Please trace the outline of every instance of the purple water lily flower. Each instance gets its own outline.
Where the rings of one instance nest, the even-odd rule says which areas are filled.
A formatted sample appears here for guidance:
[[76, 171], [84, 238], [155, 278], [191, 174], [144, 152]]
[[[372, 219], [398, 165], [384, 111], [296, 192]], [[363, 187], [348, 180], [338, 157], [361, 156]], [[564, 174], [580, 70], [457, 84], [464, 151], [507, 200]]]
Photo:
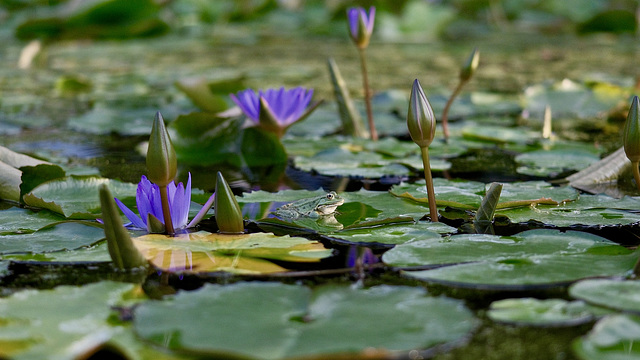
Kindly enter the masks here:
[[[269, 129], [276, 127], [283, 131], [292, 124], [309, 114], [314, 107], [308, 109], [313, 94], [313, 90], [300, 87], [288, 90], [283, 87], [279, 89], [268, 89], [265, 91], [259, 89], [257, 93], [252, 89], [248, 89], [241, 91], [236, 94], [230, 94], [231, 99], [237, 104], [247, 117], [248, 117], [255, 123]], [[268, 108], [261, 112], [261, 103]], [[268, 114], [267, 118], [261, 117], [261, 113]]]
[[374, 26], [375, 14], [376, 8], [371, 6], [368, 15], [363, 7], [355, 7], [347, 9], [347, 15], [349, 26], [350, 36], [356, 45], [361, 48], [367, 48]]
[[[155, 216], [160, 222], [164, 224], [164, 218], [161, 205], [160, 190], [158, 185], [152, 183], [143, 175], [137, 187], [136, 200], [139, 216], [122, 203], [119, 199], [115, 198], [116, 203], [131, 223], [127, 225], [142, 229], [148, 229], [147, 219], [149, 214]], [[194, 226], [202, 219], [213, 203], [213, 194], [211, 197], [192, 221], [188, 224], [188, 218], [191, 201], [191, 174], [189, 173], [188, 181], [185, 187], [181, 181], [177, 186], [174, 181], [167, 185], [167, 189], [171, 218], [175, 229], [180, 229]]]

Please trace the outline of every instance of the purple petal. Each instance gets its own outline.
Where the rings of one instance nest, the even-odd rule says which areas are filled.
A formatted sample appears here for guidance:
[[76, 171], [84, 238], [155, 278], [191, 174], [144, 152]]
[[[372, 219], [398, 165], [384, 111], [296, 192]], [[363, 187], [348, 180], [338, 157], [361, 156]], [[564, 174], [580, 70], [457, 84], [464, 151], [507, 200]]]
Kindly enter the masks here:
[[146, 224], [142, 221], [140, 217], [138, 216], [118, 199], [114, 198], [117, 205], [133, 225], [134, 226], [138, 228], [146, 229]]
[[347, 11], [347, 16], [349, 24], [351, 38], [357, 38], [358, 32], [358, 26], [359, 8], [349, 8]]
[[246, 89], [237, 93], [236, 95], [230, 94], [231, 99], [238, 105], [245, 115], [255, 122], [258, 122], [259, 118], [259, 99], [254, 90], [250, 89]]
[[371, 6], [369, 11], [368, 20], [366, 16], [365, 14], [365, 19], [367, 19], [365, 22], [368, 34], [371, 35], [373, 31], [376, 9], [374, 6]]

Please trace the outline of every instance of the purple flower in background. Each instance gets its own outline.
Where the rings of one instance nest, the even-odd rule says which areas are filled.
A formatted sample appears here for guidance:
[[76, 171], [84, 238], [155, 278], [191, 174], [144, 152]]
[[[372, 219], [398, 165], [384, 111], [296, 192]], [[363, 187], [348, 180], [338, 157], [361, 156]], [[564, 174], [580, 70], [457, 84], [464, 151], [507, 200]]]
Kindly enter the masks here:
[[[147, 222], [148, 214], [151, 214], [164, 224], [164, 220], [161, 203], [160, 192], [158, 185], [152, 183], [143, 175], [137, 188], [136, 203], [140, 216], [137, 215], [125, 205], [117, 198], [115, 200], [118, 206], [125, 215], [131, 222], [132, 227], [149, 230]], [[211, 207], [213, 200], [213, 195], [191, 222], [187, 224], [191, 201], [191, 176], [189, 172], [189, 175], [186, 187], [181, 182], [176, 186], [175, 182], [172, 182], [167, 185], [167, 189], [171, 218], [175, 229], [191, 227], [198, 223]]]
[[265, 91], [259, 89], [257, 93], [252, 89], [248, 89], [229, 95], [232, 99], [240, 108], [247, 117], [260, 126], [281, 136], [288, 127], [294, 123], [306, 117], [317, 105], [309, 106], [313, 93], [312, 89], [308, 90], [302, 87], [286, 90], [283, 86], [279, 89], [268, 89]]
[[369, 12], [368, 16], [364, 8], [360, 7], [348, 8], [347, 13], [348, 23], [350, 32], [350, 36], [356, 45], [360, 48], [365, 48], [368, 46], [371, 35], [373, 31], [375, 16], [375, 7], [371, 6]]

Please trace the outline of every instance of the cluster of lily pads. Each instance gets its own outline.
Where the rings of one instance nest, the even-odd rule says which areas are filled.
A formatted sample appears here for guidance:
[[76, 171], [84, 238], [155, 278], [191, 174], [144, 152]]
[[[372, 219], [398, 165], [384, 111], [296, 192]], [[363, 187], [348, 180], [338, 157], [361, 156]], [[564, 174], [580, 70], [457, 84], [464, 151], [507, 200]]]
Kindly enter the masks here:
[[[156, 115], [146, 154], [147, 173], [137, 186], [103, 178], [68, 176], [61, 167], [1, 148], [2, 198], [23, 205], [1, 211], [0, 242], [4, 285], [15, 279], [11, 267], [21, 263], [110, 263], [109, 273], [160, 279], [159, 290], [193, 276], [211, 283], [194, 290], [159, 297], [145, 285], [108, 281], [82, 286], [60, 286], [50, 290], [24, 290], [0, 299], [0, 356], [19, 359], [38, 357], [81, 358], [99, 351], [117, 353], [127, 358], [189, 358], [193, 356], [275, 359], [337, 356], [371, 358], [432, 356], [435, 344], [461, 344], [482, 324], [482, 317], [468, 308], [463, 300], [433, 296], [420, 286], [365, 285], [380, 274], [396, 274], [408, 283], [414, 280], [429, 287], [513, 294], [512, 298], [492, 302], [486, 317], [498, 323], [564, 327], [598, 321], [589, 334], [574, 341], [575, 354], [586, 360], [626, 353], [638, 356], [633, 344], [640, 336], [640, 320], [634, 314], [640, 305], [632, 295], [637, 290], [638, 252], [622, 245], [638, 245], [640, 198], [585, 194], [571, 187], [535, 180], [501, 184], [433, 177], [430, 171], [445, 172], [455, 157], [471, 149], [493, 147], [523, 150], [519, 161], [525, 174], [560, 174], [599, 163], [597, 150], [518, 129], [454, 124], [445, 122], [454, 98], [479, 65], [476, 49], [462, 68], [459, 85], [442, 109], [443, 141], [436, 137], [436, 115], [419, 82], [414, 80], [405, 123], [375, 122], [364, 54], [372, 32], [375, 11], [356, 8], [348, 11], [349, 32], [361, 55], [369, 132], [365, 135], [335, 63], [329, 61], [344, 135], [325, 137], [321, 142], [287, 136], [304, 119], [313, 126], [324, 119], [310, 116], [320, 103], [311, 104], [313, 91], [302, 88], [239, 91], [230, 96], [245, 117], [236, 112], [215, 115], [216, 122], [199, 128], [185, 124], [202, 123], [194, 113], [170, 124], [168, 130], [160, 113]], [[203, 155], [215, 161], [230, 158], [248, 166], [278, 163], [289, 154], [296, 168], [329, 176], [358, 175], [368, 179], [395, 176], [394, 181], [423, 173], [426, 180], [397, 181], [386, 191], [331, 192], [316, 190], [253, 191], [236, 197], [220, 172], [217, 176], [214, 195], [191, 189], [191, 175], [185, 184], [175, 182], [179, 161], [187, 163]], [[625, 124], [624, 149], [639, 187], [640, 126], [636, 96]], [[240, 281], [334, 275], [338, 274], [360, 286], [337, 284], [310, 286], [273, 281]], [[572, 300], [519, 298], [520, 291], [567, 289]], [[572, 150], [571, 165], [548, 166], [545, 154]], [[202, 143], [193, 140], [204, 128], [217, 130]], [[415, 144], [386, 135], [409, 137]], [[215, 284], [232, 278], [237, 284]], [[191, 95], [195, 88], [182, 85]], [[225, 138], [221, 145], [210, 140]], [[122, 214], [131, 222], [125, 227]], [[240, 147], [226, 147], [235, 141]]]

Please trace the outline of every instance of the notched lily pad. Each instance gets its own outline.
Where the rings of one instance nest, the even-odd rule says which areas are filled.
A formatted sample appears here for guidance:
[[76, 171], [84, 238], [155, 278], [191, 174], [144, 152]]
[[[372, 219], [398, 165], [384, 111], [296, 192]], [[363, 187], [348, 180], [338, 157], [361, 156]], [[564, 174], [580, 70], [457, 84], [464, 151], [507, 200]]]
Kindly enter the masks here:
[[182, 292], [167, 300], [145, 303], [135, 309], [134, 328], [139, 336], [153, 343], [170, 349], [223, 358], [285, 359], [300, 358], [330, 358], [334, 357], [375, 359], [398, 355], [409, 350], [422, 349], [441, 343], [459, 340], [475, 328], [477, 322], [460, 301], [441, 297], [427, 297], [423, 289], [382, 285], [366, 289], [330, 286], [312, 290], [306, 287], [272, 283], [241, 283], [227, 286], [207, 285], [196, 291]]
[[325, 249], [322, 244], [299, 237], [277, 236], [267, 233], [261, 233], [234, 235], [217, 234], [202, 231], [182, 234], [173, 237], [159, 234], [147, 234], [133, 239], [134, 244], [149, 261], [160, 269], [177, 272], [203, 272], [224, 271], [251, 274], [281, 272], [287, 270], [283, 267], [268, 260], [275, 260], [287, 262], [316, 262], [331, 255], [331, 250]]
[[0, 254], [19, 253], [40, 253], [57, 251], [62, 250], [72, 250], [91, 245], [104, 238], [104, 232], [102, 228], [97, 225], [75, 222], [64, 222], [46, 226], [32, 233], [3, 235], [0, 235]]
[[140, 289], [135, 285], [105, 281], [81, 287], [69, 286], [61, 286], [51, 290], [23, 290], [0, 300], [0, 356], [15, 359], [58, 358], [63, 359], [88, 358], [99, 348], [110, 342], [124, 331], [123, 327], [111, 323], [110, 318], [112, 314], [111, 306], [126, 304], [126, 299], [139, 298]]
[[429, 282], [442, 283], [460, 287], [524, 290], [539, 286], [555, 286], [572, 282], [586, 277], [624, 275], [634, 267], [638, 254], [596, 235], [574, 231], [561, 232], [556, 230], [530, 230], [511, 236], [479, 235], [455, 235], [439, 240], [420, 240], [398, 245], [384, 254], [382, 260], [388, 265], [400, 267], [438, 267], [432, 270], [414, 271], [405, 271], [404, 275]]
[[69, 218], [76, 219], [94, 219], [99, 217], [101, 212], [98, 191], [98, 187], [102, 184], [107, 184], [111, 190], [115, 197], [121, 198], [130, 197], [135, 197], [137, 187], [135, 184], [125, 183], [115, 180], [94, 177], [84, 178], [67, 177], [63, 179], [46, 182], [38, 186], [29, 193], [24, 196], [24, 200], [25, 204], [35, 207], [48, 209]]

